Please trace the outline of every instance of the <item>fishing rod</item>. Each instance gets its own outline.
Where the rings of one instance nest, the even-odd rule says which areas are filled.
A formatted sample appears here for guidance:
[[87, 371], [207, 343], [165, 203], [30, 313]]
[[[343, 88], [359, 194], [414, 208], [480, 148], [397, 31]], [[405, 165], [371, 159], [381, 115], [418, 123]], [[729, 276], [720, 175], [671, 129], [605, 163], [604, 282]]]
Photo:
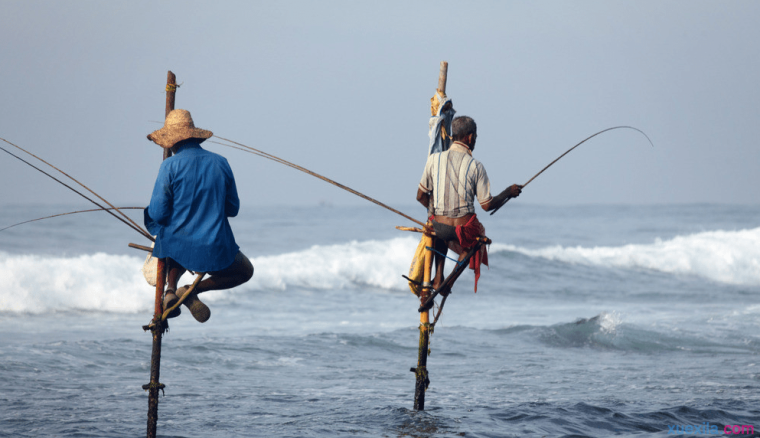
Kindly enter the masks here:
[[[111, 208], [100, 208], [94, 209], [83, 210], [61, 213], [53, 215], [29, 220], [18, 223], [2, 228], [0, 228], [0, 232], [24, 224], [33, 222], [67, 215], [108, 210], [114, 210]], [[123, 210], [132, 210], [136, 209], [143, 210], [145, 207], [118, 207], [118, 209]]]
[[[608, 128], [598, 132], [588, 137], [577, 144], [565, 152], [545, 167], [539, 172], [535, 175], [523, 185], [520, 187], [523, 188], [526, 186], [546, 170], [570, 152], [582, 144], [594, 137], [608, 131], [618, 129], [631, 129], [637, 131], [646, 137], [650, 144], [654, 147], [653, 143], [646, 133], [639, 129], [631, 126], [617, 126]], [[498, 205], [490, 214], [491, 216], [498, 211], [502, 206], [508, 202], [510, 198], [507, 198]]]
[[[3, 138], [0, 138], [4, 142], [9, 144], [39, 160], [61, 173], [87, 190], [112, 208], [107, 210], [107, 208], [48, 173], [4, 148], [0, 147], [5, 152], [14, 157], [66, 187], [97, 206], [139, 233], [150, 240], [155, 241], [153, 237], [148, 232], [144, 230], [130, 218], [118, 208], [90, 189], [80, 182], [51, 164], [26, 150]], [[108, 210], [116, 210], [123, 218], [117, 216], [112, 212]]]
[[[214, 137], [233, 144], [231, 145], [214, 141], [210, 141], [213, 143], [254, 154], [288, 166], [306, 173], [334, 185], [375, 204], [391, 211], [419, 225], [424, 227], [425, 224], [393, 208], [357, 191], [335, 181], [325, 177], [307, 169], [265, 152], [216, 135]], [[233, 146], [234, 144], [241, 147]]]

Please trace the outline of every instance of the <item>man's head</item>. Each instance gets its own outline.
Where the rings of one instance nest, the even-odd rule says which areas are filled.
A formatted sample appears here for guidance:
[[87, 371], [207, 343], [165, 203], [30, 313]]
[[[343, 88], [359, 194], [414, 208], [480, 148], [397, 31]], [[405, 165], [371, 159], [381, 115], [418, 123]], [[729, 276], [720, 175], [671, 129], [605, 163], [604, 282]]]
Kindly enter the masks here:
[[164, 127], [148, 135], [147, 138], [153, 141], [160, 146], [168, 149], [181, 142], [191, 139], [196, 139], [201, 142], [209, 138], [214, 134], [210, 131], [196, 128], [189, 111], [178, 109], [170, 112], [165, 119]]
[[471, 117], [465, 116], [455, 117], [452, 123], [452, 134], [453, 140], [466, 144], [471, 150], [474, 150], [475, 143], [477, 136], [477, 126], [475, 122]]

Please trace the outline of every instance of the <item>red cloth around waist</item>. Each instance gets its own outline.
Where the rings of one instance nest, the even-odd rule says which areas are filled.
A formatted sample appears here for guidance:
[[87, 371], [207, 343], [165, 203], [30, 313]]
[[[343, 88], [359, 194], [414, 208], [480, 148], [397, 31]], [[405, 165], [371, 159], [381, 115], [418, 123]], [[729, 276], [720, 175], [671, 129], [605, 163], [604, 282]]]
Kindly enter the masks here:
[[[456, 233], [459, 241], [459, 245], [465, 250], [473, 247], [477, 241], [477, 237], [485, 236], [485, 229], [478, 219], [476, 214], [474, 214], [465, 225], [460, 225], [455, 227]], [[477, 285], [480, 275], [480, 267], [482, 263], [488, 266], [488, 260], [487, 249], [484, 244], [478, 252], [471, 257], [469, 264], [469, 268], [473, 270], [475, 275], [475, 280], [474, 291], [477, 292]]]

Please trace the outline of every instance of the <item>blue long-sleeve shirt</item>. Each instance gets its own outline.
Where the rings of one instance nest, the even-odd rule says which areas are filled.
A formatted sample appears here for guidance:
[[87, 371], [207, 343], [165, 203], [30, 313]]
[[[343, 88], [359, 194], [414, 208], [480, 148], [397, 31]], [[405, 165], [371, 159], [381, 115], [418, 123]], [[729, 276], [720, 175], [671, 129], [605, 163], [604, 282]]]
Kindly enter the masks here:
[[239, 200], [233, 174], [227, 160], [220, 155], [204, 150], [199, 143], [187, 143], [173, 156], [164, 161], [161, 165], [149, 205], [144, 212], [145, 225], [150, 233], [157, 236], [153, 253], [156, 258], [170, 257], [187, 269], [199, 272], [209, 272], [221, 270], [231, 265], [239, 249], [236, 243], [227, 218], [236, 216], [239, 210]]

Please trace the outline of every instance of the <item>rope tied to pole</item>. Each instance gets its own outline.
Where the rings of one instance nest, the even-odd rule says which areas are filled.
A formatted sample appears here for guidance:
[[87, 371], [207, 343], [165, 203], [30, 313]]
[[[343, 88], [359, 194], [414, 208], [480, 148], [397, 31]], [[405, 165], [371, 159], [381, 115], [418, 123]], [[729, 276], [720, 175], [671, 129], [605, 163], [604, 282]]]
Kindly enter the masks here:
[[156, 383], [150, 382], [152, 383], [142, 385], [142, 389], [146, 390], [144, 391], [149, 391], [154, 389], [162, 391], [162, 395], [165, 396], [165, 392], [164, 391], [165, 385], [161, 383]]
[[184, 83], [176, 84], [167, 83], [165, 91], [170, 93], [177, 92], [175, 91], [183, 85], [183, 84]]

